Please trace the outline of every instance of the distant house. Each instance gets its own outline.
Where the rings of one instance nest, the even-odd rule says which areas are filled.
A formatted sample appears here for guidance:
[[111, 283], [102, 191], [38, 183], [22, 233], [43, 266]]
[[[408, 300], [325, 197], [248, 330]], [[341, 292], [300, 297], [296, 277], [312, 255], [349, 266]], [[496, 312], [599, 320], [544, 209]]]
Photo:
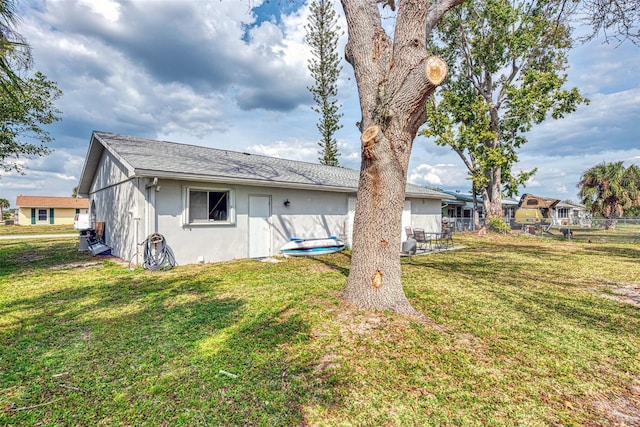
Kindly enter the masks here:
[[[456, 199], [450, 200], [443, 200], [442, 213], [443, 219], [454, 227], [458, 231], [474, 229], [473, 221], [474, 213], [473, 197], [471, 193], [467, 193], [458, 191], [442, 191]], [[585, 216], [585, 207], [581, 205], [560, 202], [552, 208], [552, 213], [553, 225], [565, 225], [582, 224]], [[504, 197], [502, 198], [503, 218], [505, 222], [510, 223], [513, 227], [514, 221], [515, 213], [520, 203], [519, 199]], [[483, 198], [477, 195], [478, 212], [478, 216], [482, 225], [484, 222], [484, 215]]]
[[[221, 261], [240, 258], [257, 258], [277, 255], [281, 246], [294, 237], [306, 238], [340, 236], [350, 245], [359, 175], [359, 171], [226, 150], [154, 140], [103, 132], [93, 132], [78, 186], [78, 194], [90, 198], [90, 215], [97, 222], [104, 222], [104, 239], [114, 255], [124, 259], [132, 259], [136, 253], [142, 253], [139, 243], [153, 233], [161, 233], [174, 253], [178, 264]], [[435, 232], [440, 231], [442, 199], [451, 198], [444, 193], [407, 184], [402, 226], [418, 227]]]
[[27, 196], [19, 195], [16, 199], [18, 225], [69, 225], [73, 224], [76, 213], [87, 213], [89, 206], [89, 199], [65, 197]]
[[590, 225], [590, 219], [587, 214], [585, 206], [561, 201], [553, 208], [554, 225]]

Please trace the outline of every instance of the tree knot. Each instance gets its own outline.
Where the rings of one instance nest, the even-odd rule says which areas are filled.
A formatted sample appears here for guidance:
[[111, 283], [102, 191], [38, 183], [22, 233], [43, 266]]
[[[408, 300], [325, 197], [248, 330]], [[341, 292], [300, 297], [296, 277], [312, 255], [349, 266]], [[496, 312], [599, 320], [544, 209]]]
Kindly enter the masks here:
[[371, 280], [371, 282], [372, 286], [376, 289], [380, 289], [382, 286], [382, 273], [378, 270], [377, 269]]

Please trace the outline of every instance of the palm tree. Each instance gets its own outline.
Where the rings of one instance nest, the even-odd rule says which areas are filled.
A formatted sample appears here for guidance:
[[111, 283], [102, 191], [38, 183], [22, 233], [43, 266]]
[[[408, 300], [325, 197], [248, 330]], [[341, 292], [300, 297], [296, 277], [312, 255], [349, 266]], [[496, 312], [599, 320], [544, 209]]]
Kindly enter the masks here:
[[581, 202], [595, 215], [599, 215], [605, 218], [605, 229], [615, 228], [616, 218], [621, 216], [625, 210], [640, 205], [640, 167], [633, 165], [625, 169], [622, 161], [610, 163], [603, 163], [593, 167], [584, 172], [578, 185]]
[[4, 218], [4, 209], [6, 209], [10, 207], [10, 204], [8, 200], [3, 198], [0, 198], [0, 220], [3, 220]]
[[22, 36], [14, 30], [16, 24], [18, 19], [14, 0], [0, 0], [0, 90], [11, 95], [15, 89], [19, 90], [20, 78], [16, 72], [29, 69], [31, 65], [31, 53], [29, 45], [25, 42]]

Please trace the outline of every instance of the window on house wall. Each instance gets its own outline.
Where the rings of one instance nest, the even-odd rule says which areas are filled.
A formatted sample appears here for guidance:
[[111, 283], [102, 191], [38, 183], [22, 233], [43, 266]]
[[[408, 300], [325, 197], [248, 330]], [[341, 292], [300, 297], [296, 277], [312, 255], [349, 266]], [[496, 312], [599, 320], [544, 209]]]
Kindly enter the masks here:
[[37, 214], [38, 212], [38, 221], [41, 222], [47, 221], [48, 218], [47, 211], [48, 213], [47, 209], [38, 209]]
[[185, 192], [186, 197], [185, 206], [185, 224], [231, 224], [235, 223], [235, 212], [233, 204], [233, 194], [232, 190], [226, 189], [205, 189], [187, 188]]

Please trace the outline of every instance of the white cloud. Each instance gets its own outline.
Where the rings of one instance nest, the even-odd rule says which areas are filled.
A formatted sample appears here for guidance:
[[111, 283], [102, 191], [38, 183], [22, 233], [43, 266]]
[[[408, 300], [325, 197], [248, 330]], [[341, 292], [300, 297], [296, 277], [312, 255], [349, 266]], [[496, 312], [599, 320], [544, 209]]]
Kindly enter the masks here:
[[[247, 5], [236, 0], [202, 1], [94, 0], [42, 0], [34, 10], [27, 2], [20, 31], [33, 47], [36, 69], [41, 70], [65, 92], [58, 105], [63, 110], [63, 121], [48, 127], [56, 141], [50, 146], [56, 150], [51, 156], [25, 162], [28, 175], [0, 174], [0, 196], [13, 202], [16, 194], [67, 195], [77, 183], [92, 130], [108, 131], [315, 162], [318, 156], [317, 114], [308, 107], [313, 103], [306, 87], [312, 83], [307, 67], [310, 51], [304, 42], [308, 5], [274, 19], [262, 21], [252, 7], [263, 5], [262, 0]], [[593, 101], [561, 121], [547, 121], [528, 135], [530, 142], [519, 152], [523, 171], [537, 166], [539, 170], [528, 186], [551, 196], [572, 192], [581, 173], [598, 162], [619, 160], [640, 163], [640, 79], [640, 59], [635, 46], [616, 49], [593, 42], [570, 52], [569, 86], [578, 86]], [[468, 191], [470, 186], [463, 162], [450, 150], [418, 136], [413, 149], [408, 179], [415, 184]], [[360, 134], [354, 124], [362, 119], [352, 67], [344, 61], [339, 86], [343, 128], [335, 134], [340, 146], [340, 165], [360, 169]], [[339, 3], [337, 7], [343, 34], [339, 42], [341, 53], [346, 42], [346, 23]], [[394, 24], [393, 14], [386, 7], [384, 26]], [[279, 9], [294, 9], [294, 1]]]
[[445, 188], [465, 185], [469, 183], [466, 180], [466, 170], [462, 170], [459, 165], [451, 164], [438, 164], [434, 165], [424, 164], [420, 164], [409, 171], [407, 180], [411, 183], [428, 187], [441, 187]]
[[89, 8], [93, 12], [98, 14], [109, 21], [114, 22], [118, 21], [120, 14], [120, 6], [117, 2], [110, 0], [79, 0], [80, 4]]

